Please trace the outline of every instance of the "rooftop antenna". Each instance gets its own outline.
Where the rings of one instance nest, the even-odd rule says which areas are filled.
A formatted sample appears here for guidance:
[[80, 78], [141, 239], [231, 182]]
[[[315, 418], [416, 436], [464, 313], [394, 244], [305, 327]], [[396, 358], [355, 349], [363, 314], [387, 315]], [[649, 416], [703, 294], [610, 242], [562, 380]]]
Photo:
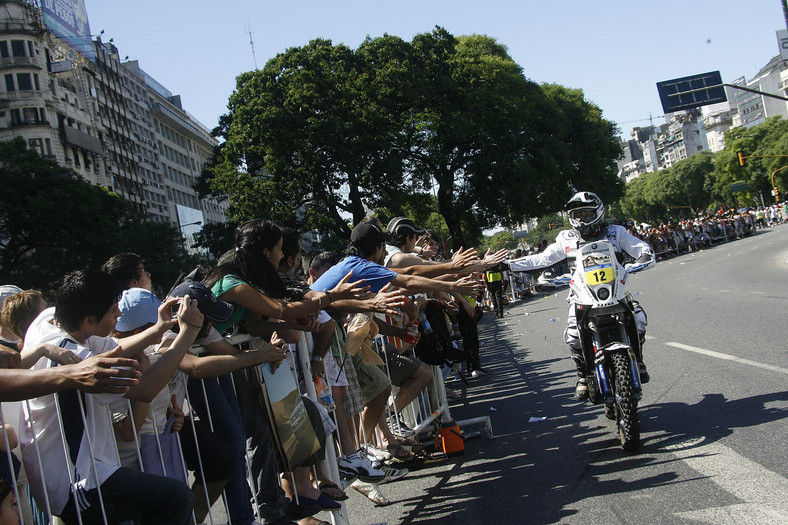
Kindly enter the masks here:
[[246, 28], [246, 32], [249, 36], [250, 40], [250, 44], [252, 52], [255, 70], [257, 70], [258, 69], [255, 52], [253, 39], [252, 36], [253, 32], [251, 30], [250, 25], [247, 21], [245, 24]]

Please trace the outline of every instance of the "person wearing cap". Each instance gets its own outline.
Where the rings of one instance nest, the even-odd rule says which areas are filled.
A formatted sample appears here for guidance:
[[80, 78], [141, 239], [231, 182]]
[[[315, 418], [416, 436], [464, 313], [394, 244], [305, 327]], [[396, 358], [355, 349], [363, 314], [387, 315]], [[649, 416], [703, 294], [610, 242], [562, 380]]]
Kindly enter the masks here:
[[[232, 393], [232, 386], [228, 374], [232, 371], [269, 362], [277, 365], [285, 354], [281, 340], [274, 339], [272, 343], [266, 343], [257, 348], [238, 353], [237, 349], [225, 343], [235, 355], [208, 355], [201, 358], [186, 352], [179, 366], [180, 371], [189, 375], [188, 386], [192, 406], [204, 422], [211, 416], [217, 438], [230, 445], [226, 456], [214, 449], [210, 455], [202, 456], [205, 462], [214, 465], [218, 462], [227, 463], [230, 481], [211, 482], [207, 484], [210, 499], [214, 500], [226, 489], [232, 523], [252, 524], [252, 509], [246, 494], [245, 466], [243, 453], [245, 449], [244, 432], [237, 401]], [[171, 473], [184, 474], [181, 467], [180, 452], [175, 437], [183, 425], [183, 416], [178, 407], [183, 404], [183, 388], [164, 388], [151, 403], [147, 418], [141, 427], [139, 441], [145, 472], [161, 473], [160, 448], [165, 456], [168, 476], [184, 479]], [[155, 323], [161, 302], [150, 291], [140, 288], [132, 288], [124, 292], [119, 303], [121, 314], [116, 326], [116, 333], [121, 338], [137, 333]], [[196, 342], [211, 346], [212, 323], [227, 320], [232, 313], [232, 306], [217, 299], [203, 283], [185, 282], [174, 288], [169, 294], [175, 298], [190, 297], [205, 317]], [[202, 522], [213, 501], [206, 504], [202, 484], [196, 482], [192, 490], [195, 498], [195, 517]], [[167, 332], [161, 343], [147, 349], [151, 364], [166, 353], [175, 336], [173, 332]], [[119, 452], [132, 460], [137, 458], [132, 439], [128, 444], [119, 444]], [[204, 393], [201, 383], [193, 378], [217, 378], [217, 381], [206, 381]], [[153, 435], [155, 428], [160, 435], [158, 445]], [[193, 436], [187, 434], [180, 439], [193, 440]], [[182, 385], [183, 375], [176, 385]], [[208, 400], [208, 410], [205, 405], [205, 396]]]
[[479, 258], [475, 249], [461, 249], [456, 252], [450, 261], [440, 262], [422, 259], [420, 255], [424, 254], [424, 249], [417, 245], [419, 238], [428, 230], [416, 226], [412, 219], [400, 216], [390, 220], [386, 229], [388, 234], [386, 254], [383, 265], [394, 270], [409, 268], [406, 272], [425, 277], [436, 277], [454, 273], [457, 277], [481, 271], [495, 265], [506, 259], [508, 251], [503, 249], [493, 253], [489, 250], [483, 259]]
[[[136, 520], [153, 523], [190, 523], [193, 497], [188, 487], [179, 481], [122, 467], [117, 458], [112, 422], [106, 408], [121, 399], [121, 394], [87, 394], [80, 396], [75, 390], [33, 398], [24, 409], [24, 425], [20, 430], [23, 458], [33, 495], [41, 508], [47, 508], [67, 522], [76, 522], [79, 514], [84, 521], [100, 521], [105, 513], [109, 521]], [[170, 314], [176, 300], [172, 299], [160, 305], [156, 325], [138, 334], [119, 341], [110, 336], [119, 316], [117, 291], [112, 279], [101, 271], [75, 271], [65, 276], [57, 292], [56, 306], [43, 311], [26, 332], [25, 347], [43, 342], [50, 342], [71, 350], [83, 359], [108, 352], [125, 357], [135, 356], [149, 345], [160, 340], [165, 331], [178, 323], [181, 330], [166, 355], [149, 367], [125, 394], [128, 399], [150, 402], [169, 380], [196, 336], [203, 317], [189, 298], [181, 302], [175, 320]], [[54, 365], [50, 359], [40, 359], [34, 367], [43, 370]], [[57, 431], [62, 417], [64, 442]]]
[[[406, 273], [399, 273], [382, 265], [386, 255], [386, 243], [389, 237], [374, 221], [361, 221], [352, 231], [346, 257], [328, 270], [309, 287], [316, 291], [323, 290], [335, 285], [347, 271], [353, 271], [353, 275], [364, 279], [372, 292], [377, 292], [390, 285], [405, 289], [410, 293], [427, 292], [441, 292], [475, 293], [479, 286], [478, 281], [467, 276], [456, 281], [440, 281]], [[363, 401], [367, 406], [362, 417], [365, 435], [371, 436], [374, 429], [384, 417], [386, 402], [379, 406], [374, 403], [386, 389], [391, 387], [388, 380], [362, 386]], [[404, 338], [407, 327], [398, 327], [376, 321], [381, 334]], [[390, 441], [391, 446], [397, 446]]]
[[[420, 236], [425, 233], [426, 229], [417, 227], [412, 219], [405, 217], [395, 217], [388, 223], [387, 230], [390, 236], [385, 265], [391, 269], [402, 268], [413, 268], [414, 270], [429, 271], [431, 276], [450, 274], [465, 275], [495, 266], [506, 258], [508, 251], [503, 249], [493, 253], [489, 249], [483, 260], [477, 257], [475, 250], [464, 251], [458, 250], [451, 262], [441, 263], [424, 260], [414, 252]], [[410, 345], [404, 345], [400, 341], [395, 345], [402, 348], [400, 353], [387, 354], [392, 369], [392, 380], [400, 389], [394, 406], [401, 408], [409, 404], [432, 379], [431, 367], [422, 363], [415, 357], [409, 356]], [[461, 310], [464, 326], [470, 320], [474, 319], [474, 308], [468, 301], [464, 294], [451, 293], [457, 306]], [[462, 260], [462, 253], [472, 253], [472, 257], [464, 259], [466, 263], [458, 268], [458, 262]], [[447, 303], [451, 298], [445, 295], [437, 297]], [[481, 372], [477, 366], [477, 375]]]

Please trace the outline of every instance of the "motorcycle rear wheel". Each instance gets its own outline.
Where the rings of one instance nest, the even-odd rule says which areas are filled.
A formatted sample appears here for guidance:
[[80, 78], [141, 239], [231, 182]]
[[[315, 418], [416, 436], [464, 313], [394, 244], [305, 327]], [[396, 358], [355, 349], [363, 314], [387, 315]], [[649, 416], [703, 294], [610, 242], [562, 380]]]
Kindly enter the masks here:
[[628, 356], [621, 353], [615, 353], [611, 357], [615, 372], [616, 418], [620, 441], [623, 449], [629, 452], [634, 452], [639, 448], [640, 438], [639, 421], [637, 411], [637, 402], [634, 398], [635, 389]]

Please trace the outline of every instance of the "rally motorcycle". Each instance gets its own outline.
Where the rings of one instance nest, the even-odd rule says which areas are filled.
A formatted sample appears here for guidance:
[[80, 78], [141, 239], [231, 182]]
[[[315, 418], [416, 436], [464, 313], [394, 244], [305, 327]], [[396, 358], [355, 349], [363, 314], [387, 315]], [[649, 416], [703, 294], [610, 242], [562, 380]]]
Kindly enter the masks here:
[[569, 284], [574, 298], [577, 323], [586, 369], [590, 401], [595, 404], [604, 404], [606, 417], [616, 422], [621, 444], [624, 449], [631, 452], [637, 450], [640, 444], [640, 432], [637, 410], [642, 394], [638, 362], [637, 358], [642, 352], [631, 298], [627, 291], [628, 275], [645, 268], [647, 264], [635, 264], [624, 267], [620, 264], [610, 242], [605, 239], [581, 245], [577, 252], [577, 263]]

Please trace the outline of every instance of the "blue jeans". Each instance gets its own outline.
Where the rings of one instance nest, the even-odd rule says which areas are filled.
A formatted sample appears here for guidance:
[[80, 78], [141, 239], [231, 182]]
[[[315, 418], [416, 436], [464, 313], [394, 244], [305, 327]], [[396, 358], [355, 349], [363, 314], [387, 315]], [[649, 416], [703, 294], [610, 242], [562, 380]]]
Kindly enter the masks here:
[[[108, 523], [132, 520], [145, 524], [191, 524], [193, 505], [192, 492], [185, 483], [171, 478], [145, 473], [122, 466], [101, 485], [101, 492]], [[91, 504], [82, 514], [83, 523], [104, 523], [98, 489], [93, 489], [85, 493], [86, 500]], [[68, 524], [78, 523], [72, 492], [60, 517]]]
[[[215, 378], [201, 380], [188, 379], [188, 388], [191, 405], [202, 420], [207, 422], [209, 409], [214, 432], [226, 442], [232, 451], [233, 465], [225, 490], [230, 518], [235, 525], [248, 525], [253, 522], [254, 516], [250, 501], [250, 493], [246, 477], [245, 448], [246, 438], [239, 407], [229, 374]], [[205, 394], [209, 400], [207, 409], [201, 382], [205, 383]], [[211, 451], [202, 451], [203, 455]]]

